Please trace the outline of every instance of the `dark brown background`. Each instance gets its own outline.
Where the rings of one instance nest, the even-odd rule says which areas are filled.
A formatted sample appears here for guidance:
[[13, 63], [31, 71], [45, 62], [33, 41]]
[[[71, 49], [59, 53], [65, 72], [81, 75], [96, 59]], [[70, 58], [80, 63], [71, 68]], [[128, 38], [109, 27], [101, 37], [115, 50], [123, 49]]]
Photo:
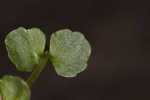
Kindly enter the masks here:
[[92, 53], [87, 70], [78, 75], [76, 78], [70, 79], [65, 78], [57, 76], [50, 62], [48, 65], [32, 88], [32, 100], [149, 100], [150, 98], [150, 8], [148, 0], [81, 0], [1, 0], [0, 3], [0, 73], [1, 77], [5, 74], [19, 75], [26, 80], [30, 73], [26, 73], [18, 72], [8, 58], [4, 42], [4, 39], [8, 32], [20, 26], [27, 27], [25, 28], [37, 27], [41, 28], [45, 33], [47, 37], [47, 49], [49, 45], [49, 38], [52, 32], [54, 32], [59, 29], [66, 28], [83, 32], [86, 37], [92, 45]]

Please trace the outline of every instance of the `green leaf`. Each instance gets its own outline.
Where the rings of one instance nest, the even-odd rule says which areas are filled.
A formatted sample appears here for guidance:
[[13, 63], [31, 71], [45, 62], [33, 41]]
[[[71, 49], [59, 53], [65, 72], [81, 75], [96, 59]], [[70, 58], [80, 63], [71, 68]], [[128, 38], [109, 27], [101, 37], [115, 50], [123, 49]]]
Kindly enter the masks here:
[[20, 27], [10, 32], [7, 36], [5, 40], [6, 47], [8, 52], [8, 55], [10, 59], [16, 66], [19, 71], [23, 71], [30, 72], [39, 64], [40, 57], [43, 53], [45, 48], [45, 43], [46, 41], [45, 36], [41, 30], [37, 28], [26, 29], [22, 27]]
[[58, 75], [65, 77], [74, 77], [79, 73], [86, 69], [87, 65], [87, 62], [91, 53], [91, 47], [89, 43], [83, 35], [82, 33], [78, 32], [72, 32], [72, 31], [68, 29], [64, 29], [59, 31], [58, 31], [52, 34], [50, 41], [50, 52], [52, 64], [53, 64]]
[[9, 76], [7, 75], [3, 77], [0, 81], [0, 95], [2, 96], [2, 100], [30, 100], [30, 98], [31, 94], [30, 89], [25, 81], [18, 77], [14, 76]]

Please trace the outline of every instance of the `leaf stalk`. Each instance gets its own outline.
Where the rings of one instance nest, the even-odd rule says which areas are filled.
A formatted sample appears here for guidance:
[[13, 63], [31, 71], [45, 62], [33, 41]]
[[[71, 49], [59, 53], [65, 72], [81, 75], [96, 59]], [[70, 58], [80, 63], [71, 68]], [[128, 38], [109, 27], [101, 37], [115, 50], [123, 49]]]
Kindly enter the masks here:
[[40, 62], [34, 70], [27, 80], [27, 84], [31, 87], [38, 78], [39, 77], [41, 72], [42, 72], [45, 67], [50, 56], [49, 55], [48, 51], [47, 51], [41, 56], [40, 61]]

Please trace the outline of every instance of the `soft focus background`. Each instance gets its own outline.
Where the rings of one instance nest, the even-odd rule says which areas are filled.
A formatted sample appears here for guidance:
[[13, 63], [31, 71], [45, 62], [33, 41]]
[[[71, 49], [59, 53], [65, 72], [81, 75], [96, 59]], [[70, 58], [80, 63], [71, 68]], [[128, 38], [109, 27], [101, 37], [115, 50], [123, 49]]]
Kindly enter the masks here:
[[47, 37], [47, 50], [49, 46], [49, 40], [51, 33], [59, 29], [69, 28], [75, 31], [81, 31], [86, 37], [92, 45], [92, 55], [89, 61], [89, 64], [87, 69], [75, 78], [69, 79], [57, 76], [55, 71], [50, 62], [48, 63], [46, 68], [41, 74], [41, 75], [32, 88], [32, 100], [150, 100], [150, 11], [149, 0], [82, 0], [1, 0], [0, 3], [0, 78], [5, 74], [19, 75], [26, 80], [30, 73], [26, 73], [18, 72], [15, 67], [8, 58], [4, 42], [5, 36], [12, 30], [20, 26], [27, 28], [38, 27], [42, 29]]

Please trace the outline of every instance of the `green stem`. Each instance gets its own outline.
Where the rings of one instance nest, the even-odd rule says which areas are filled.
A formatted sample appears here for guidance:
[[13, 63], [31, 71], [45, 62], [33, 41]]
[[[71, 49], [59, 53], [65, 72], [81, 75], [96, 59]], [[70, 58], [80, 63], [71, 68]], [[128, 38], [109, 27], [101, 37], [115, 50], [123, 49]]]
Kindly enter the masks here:
[[28, 85], [31, 87], [33, 84], [38, 78], [43, 69], [44, 69], [49, 58], [49, 57], [47, 50], [44, 54], [43, 56], [42, 54], [39, 65], [37, 65], [37, 66], [27, 80]]

